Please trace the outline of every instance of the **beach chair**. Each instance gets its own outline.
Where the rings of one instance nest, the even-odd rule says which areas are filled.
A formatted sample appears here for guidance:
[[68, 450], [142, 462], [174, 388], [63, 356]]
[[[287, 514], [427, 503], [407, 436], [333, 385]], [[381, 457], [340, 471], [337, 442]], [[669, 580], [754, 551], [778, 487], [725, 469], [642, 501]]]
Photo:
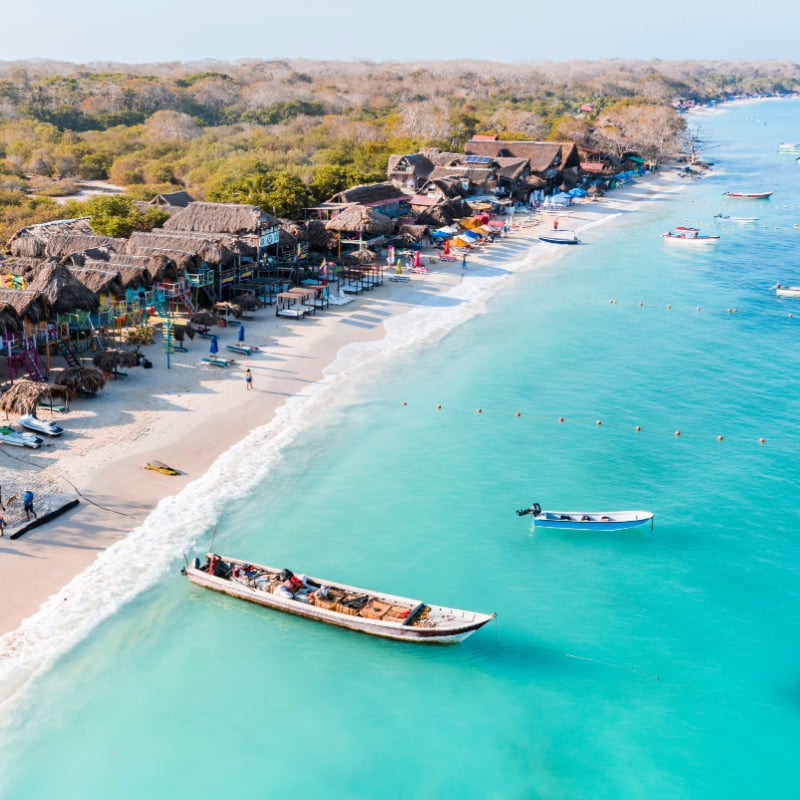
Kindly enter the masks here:
[[202, 362], [213, 366], [226, 368], [235, 363], [233, 359], [221, 358], [222, 357], [209, 356], [201, 359]]

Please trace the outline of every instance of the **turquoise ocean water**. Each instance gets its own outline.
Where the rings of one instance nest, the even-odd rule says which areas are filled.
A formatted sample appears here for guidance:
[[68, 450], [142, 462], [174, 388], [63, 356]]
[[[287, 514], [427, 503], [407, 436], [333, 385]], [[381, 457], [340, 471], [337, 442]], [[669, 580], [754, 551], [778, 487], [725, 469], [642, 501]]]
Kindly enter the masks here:
[[[695, 116], [714, 172], [582, 232], [584, 246], [552, 251], [508, 241], [509, 270], [471, 270], [456, 293], [391, 324], [387, 342], [348, 350], [324, 385], [289, 404], [278, 421], [226, 454], [207, 476], [158, 508], [148, 524], [109, 552], [19, 633], [5, 640], [0, 683], [5, 701], [0, 732], [0, 798], [17, 799], [229, 797], [297, 794], [341, 798], [793, 798], [800, 782], [800, 552], [798, 388], [800, 384], [800, 301], [775, 299], [773, 283], [800, 283], [800, 165], [776, 152], [778, 143], [800, 139], [800, 104], [788, 100], [738, 104]], [[425, 648], [376, 640], [263, 610], [189, 586], [180, 576], [181, 552], [203, 553], [216, 520], [216, 551], [453, 606], [498, 612], [498, 619], [458, 647]], [[590, 535], [536, 531], [513, 511], [534, 501], [551, 508], [646, 508], [656, 513], [654, 530]], [[658, 235], [678, 223], [719, 230], [721, 241], [706, 249], [669, 247]], [[366, 299], [361, 320], [380, 320], [389, 303], [387, 294]], [[726, 191], [775, 191], [769, 201], [724, 201]], [[750, 226], [714, 222], [718, 213], [760, 216]]]

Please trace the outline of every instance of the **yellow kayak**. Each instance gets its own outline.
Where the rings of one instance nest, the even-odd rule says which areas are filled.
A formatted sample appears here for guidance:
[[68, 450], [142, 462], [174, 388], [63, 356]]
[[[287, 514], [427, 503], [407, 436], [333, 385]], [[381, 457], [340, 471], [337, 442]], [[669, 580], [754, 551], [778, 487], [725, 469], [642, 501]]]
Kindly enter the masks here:
[[168, 475], [181, 475], [180, 471], [161, 462], [157, 461], [151, 461], [146, 464], [144, 468], [150, 470], [156, 471]]

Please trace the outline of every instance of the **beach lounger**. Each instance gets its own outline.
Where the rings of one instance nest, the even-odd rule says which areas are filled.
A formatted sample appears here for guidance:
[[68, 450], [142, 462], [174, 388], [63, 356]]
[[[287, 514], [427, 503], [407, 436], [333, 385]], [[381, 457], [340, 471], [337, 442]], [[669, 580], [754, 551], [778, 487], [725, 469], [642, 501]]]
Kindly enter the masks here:
[[234, 352], [249, 356], [259, 351], [259, 347], [242, 344], [230, 344], [226, 345], [226, 349]]
[[390, 281], [395, 282], [401, 282], [405, 283], [410, 281], [410, 277], [403, 275], [391, 275], [389, 278]]
[[232, 359], [223, 358], [215, 357], [203, 357], [201, 361], [210, 365], [220, 367], [227, 367], [236, 362]]

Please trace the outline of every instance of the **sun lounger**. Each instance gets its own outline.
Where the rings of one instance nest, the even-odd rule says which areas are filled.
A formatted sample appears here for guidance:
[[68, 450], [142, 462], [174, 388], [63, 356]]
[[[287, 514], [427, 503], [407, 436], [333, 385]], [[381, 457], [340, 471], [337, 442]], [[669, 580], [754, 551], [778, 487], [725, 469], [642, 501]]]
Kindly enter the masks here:
[[222, 358], [216, 357], [205, 357], [201, 359], [201, 361], [210, 365], [220, 367], [227, 367], [234, 363], [233, 359]]
[[390, 281], [395, 282], [409, 282], [410, 280], [409, 276], [401, 275], [391, 275], [389, 278]]
[[256, 352], [259, 352], [259, 347], [242, 344], [229, 344], [225, 346], [227, 350], [249, 356]]

